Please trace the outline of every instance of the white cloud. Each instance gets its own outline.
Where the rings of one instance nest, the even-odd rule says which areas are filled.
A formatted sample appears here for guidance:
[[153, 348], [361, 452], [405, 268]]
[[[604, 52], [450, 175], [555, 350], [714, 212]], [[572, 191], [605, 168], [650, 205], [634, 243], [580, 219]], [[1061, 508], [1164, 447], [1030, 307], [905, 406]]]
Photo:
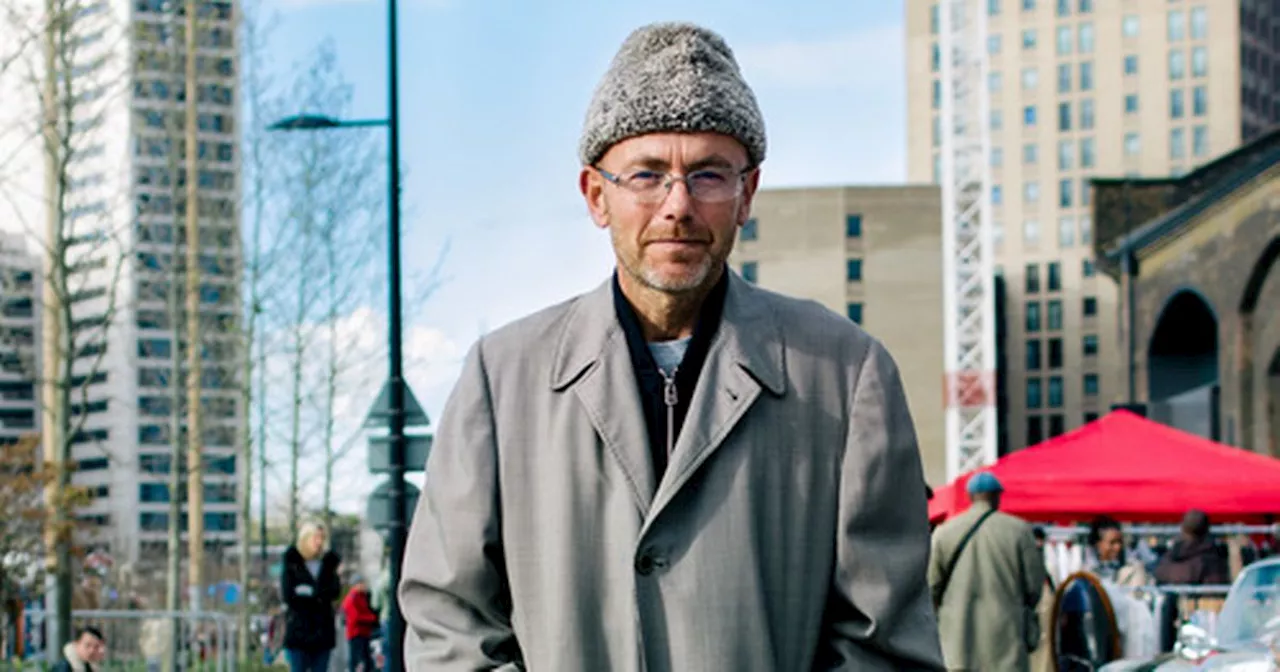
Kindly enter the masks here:
[[861, 90], [903, 78], [903, 37], [901, 27], [894, 25], [880, 25], [825, 39], [805, 41], [787, 41], [744, 46], [736, 52], [745, 76], [756, 88], [808, 89], [857, 88]]

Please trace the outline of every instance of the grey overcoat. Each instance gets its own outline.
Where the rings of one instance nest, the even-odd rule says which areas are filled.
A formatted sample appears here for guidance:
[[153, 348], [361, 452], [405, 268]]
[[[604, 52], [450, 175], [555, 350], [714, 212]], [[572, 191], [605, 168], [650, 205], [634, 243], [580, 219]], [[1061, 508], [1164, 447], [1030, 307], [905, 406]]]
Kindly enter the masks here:
[[814, 303], [786, 298], [755, 287], [733, 274], [721, 320], [665, 476], [655, 479], [637, 384], [609, 284], [484, 336], [468, 353], [459, 382], [443, 411], [410, 533], [399, 596], [407, 621], [406, 662], [412, 672], [492, 670], [551, 672], [791, 672], [811, 670], [942, 670], [940, 645], [926, 581], [929, 540], [924, 484], [913, 425], [895, 364], [884, 348], [856, 325]]

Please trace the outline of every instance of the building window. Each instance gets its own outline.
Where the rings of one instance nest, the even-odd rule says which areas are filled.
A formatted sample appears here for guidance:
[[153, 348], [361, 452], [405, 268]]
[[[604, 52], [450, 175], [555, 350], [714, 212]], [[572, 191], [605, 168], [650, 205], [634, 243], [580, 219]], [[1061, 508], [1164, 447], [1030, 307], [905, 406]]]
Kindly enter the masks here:
[[1059, 246], [1062, 248], [1069, 248], [1073, 246], [1075, 241], [1075, 219], [1071, 216], [1064, 216], [1059, 218]]
[[1070, 179], [1064, 179], [1059, 181], [1059, 204], [1060, 208], [1069, 208], [1073, 206], [1074, 180]]
[[1091, 216], [1087, 215], [1083, 215], [1079, 217], [1080, 229], [1080, 241], [1082, 245], [1089, 245], [1092, 241], [1092, 223]]
[[1203, 77], [1207, 75], [1207, 51], [1205, 47], [1201, 46], [1192, 48], [1191, 57], [1191, 68], [1193, 77]]
[[1038, 161], [1038, 145], [1033, 143], [1028, 143], [1023, 145], [1023, 163], [1027, 165], [1035, 165]]
[[1037, 181], [1030, 181], [1024, 184], [1024, 199], [1026, 203], [1033, 204], [1038, 202], [1039, 194], [1039, 186]]
[[942, 96], [942, 86], [940, 80], [935, 79], [932, 83], [932, 105], [933, 109], [940, 109]]
[[1095, 265], [1093, 259], [1084, 259], [1082, 262], [1082, 277], [1086, 278], [1093, 277], [1096, 273]]
[[1058, 127], [1059, 131], [1067, 131], [1071, 130], [1072, 115], [1071, 110], [1071, 104], [1068, 102], [1059, 103], [1058, 110]]
[[1193, 115], [1197, 117], [1205, 116], [1207, 113], [1207, 90], [1205, 86], [1197, 86], [1193, 88]]
[[1043, 407], [1042, 382], [1041, 378], [1027, 378], [1026, 385], [1026, 395], [1027, 407], [1030, 409], [1037, 409]]
[[1074, 168], [1074, 157], [1075, 143], [1070, 140], [1061, 140], [1058, 144], [1058, 164], [1059, 170], [1069, 170]]
[[1095, 422], [1099, 418], [1099, 414], [1096, 412], [1087, 412], [1083, 414], [1085, 424]]
[[1024, 220], [1023, 225], [1023, 235], [1024, 245], [1031, 247], [1038, 246], [1040, 238], [1040, 229], [1038, 220]]
[[1093, 0], [1079, 0], [1078, 11], [1079, 13], [1084, 14], [1092, 13], [1093, 9]]
[[1122, 20], [1122, 33], [1125, 38], [1133, 38], [1137, 37], [1139, 33], [1140, 21], [1138, 15], [1125, 15]]
[[1134, 55], [1127, 55], [1124, 59], [1123, 63], [1124, 75], [1136, 75], [1138, 72], [1138, 56]]
[[1047, 302], [1048, 326], [1048, 330], [1061, 330], [1063, 327], [1063, 313], [1061, 300], [1054, 299]]
[[1080, 102], [1080, 130], [1091, 130], [1094, 126], [1094, 101], [1091, 99], [1085, 99]]
[[1040, 286], [1039, 265], [1032, 263], [1025, 266], [1025, 293], [1030, 294], [1034, 294], [1040, 292]]
[[1037, 40], [1036, 29], [1027, 29], [1022, 31], [1022, 45], [1024, 50], [1030, 50], [1035, 48]]
[[1070, 64], [1059, 64], [1057, 71], [1057, 93], [1070, 93], [1072, 84], [1072, 69]]
[[1056, 39], [1056, 51], [1058, 56], [1069, 55], [1072, 53], [1073, 41], [1073, 36], [1071, 26], [1059, 26], [1057, 30]]
[[1026, 343], [1026, 369], [1029, 371], [1035, 371], [1040, 370], [1042, 363], [1041, 341], [1037, 340], [1028, 340]]
[[1001, 36], [998, 34], [988, 36], [987, 48], [990, 55], [996, 55], [1000, 53], [1002, 49], [1002, 43]]
[[999, 221], [992, 222], [992, 230], [993, 244], [997, 249], [1001, 249], [1004, 239], [1004, 228], [1003, 223]]
[[1091, 91], [1093, 88], [1093, 62], [1080, 62], [1080, 91]]
[[991, 193], [991, 199], [993, 205], [1002, 205], [1002, 189], [1000, 185], [993, 185]]
[[1175, 160], [1185, 158], [1186, 152], [1185, 128], [1176, 128], [1171, 130], [1170, 135], [1170, 158]]
[[1022, 0], [1022, 9], [1025, 11], [1033, 11], [1036, 7], [1036, 0]]
[[1137, 94], [1126, 94], [1124, 98], [1124, 109], [1126, 114], [1136, 114], [1139, 109], [1139, 99]]
[[1059, 376], [1051, 376], [1048, 380], [1048, 406], [1051, 408], [1061, 408], [1063, 404], [1064, 391], [1063, 390], [1063, 379]]
[[1169, 76], [1171, 80], [1176, 80], [1184, 78], [1186, 73], [1186, 65], [1185, 52], [1178, 50], [1174, 50], [1169, 53]]
[[930, 30], [931, 34], [936, 35], [939, 33], [940, 25], [940, 10], [939, 5], [935, 4], [930, 6], [929, 12]]
[[1002, 72], [996, 71], [989, 73], [989, 80], [988, 85], [990, 93], [997, 93], [1002, 91]]
[[1024, 122], [1024, 126], [1029, 127], [1034, 127], [1036, 124], [1036, 108], [1034, 105], [1024, 106], [1023, 114]]
[[996, 16], [1000, 14], [1000, 0], [987, 0], [987, 8], [989, 16]]
[[1190, 34], [1192, 39], [1205, 39], [1207, 36], [1207, 19], [1206, 8], [1203, 6], [1193, 7], [1190, 11]]
[[861, 324], [863, 320], [863, 304], [857, 302], [847, 303], [847, 318], [856, 323]]
[[1025, 310], [1025, 331], [1028, 333], [1038, 333], [1041, 327], [1040, 302], [1031, 301], [1026, 303]]
[[1083, 392], [1085, 397], [1096, 397], [1099, 393], [1099, 379], [1097, 374], [1090, 373], [1083, 376]]
[[1092, 190], [1088, 178], [1082, 178], [1080, 181], [1080, 201], [1082, 206], [1087, 206], [1091, 205], [1091, 196]]
[[1094, 46], [1094, 36], [1093, 25], [1090, 23], [1081, 23], [1078, 29], [1078, 51], [1082, 54], [1092, 53]]
[[758, 224], [756, 218], [750, 218], [742, 225], [739, 236], [741, 241], [753, 241], [758, 239]]
[[1049, 340], [1048, 368], [1054, 370], [1063, 368], [1063, 342], [1061, 338], [1054, 338]]
[[846, 266], [846, 278], [848, 282], [858, 282], [862, 281], [862, 259], [848, 259]]
[[1082, 341], [1082, 354], [1086, 357], [1095, 357], [1098, 353], [1099, 345], [1098, 336], [1095, 334], [1088, 334], [1083, 336]]
[[1183, 89], [1173, 89], [1170, 94], [1170, 114], [1172, 119], [1179, 119], [1185, 117], [1185, 97]]
[[1186, 27], [1186, 17], [1183, 11], [1178, 10], [1168, 12], [1168, 40], [1171, 42], [1179, 41], [1185, 39]]
[[1092, 168], [1095, 164], [1095, 140], [1091, 137], [1080, 139], [1080, 164], [1081, 168]]
[[1027, 420], [1027, 446], [1033, 446], [1040, 443], [1044, 440], [1042, 416], [1029, 416]]
[[1049, 415], [1049, 437], [1052, 438], [1062, 435], [1065, 431], [1065, 417], [1060, 414]]
[[1061, 270], [1059, 262], [1050, 262], [1047, 267], [1047, 279], [1048, 291], [1053, 292], [1061, 291], [1062, 287], [1061, 278]]
[[998, 168], [1003, 166], [1003, 152], [1002, 148], [996, 147], [991, 148], [991, 168]]
[[744, 280], [753, 283], [758, 283], [758, 264], [754, 261], [749, 261], [747, 262], [743, 262], [741, 268], [741, 274]]
[[1021, 77], [1022, 88], [1025, 90], [1033, 90], [1037, 88], [1038, 84], [1038, 70], [1033, 67], [1029, 68], [1025, 68], [1022, 70]]
[[1071, 0], [1057, 0], [1057, 16], [1062, 17], [1070, 16], [1070, 6]]
[[1140, 137], [1137, 132], [1130, 132], [1125, 134], [1124, 139], [1124, 151], [1126, 156], [1135, 157], [1139, 156], [1141, 152], [1141, 146]]
[[1085, 297], [1082, 303], [1083, 317], [1093, 317], [1097, 315], [1098, 311], [1098, 306], [1096, 297]]
[[1002, 110], [992, 110], [990, 114], [990, 129], [997, 132], [1003, 128], [1003, 115]]
[[1193, 131], [1192, 147], [1193, 155], [1198, 158], [1208, 155], [1208, 130], [1206, 126], [1194, 126]]
[[863, 216], [859, 215], [847, 215], [845, 219], [845, 238], [859, 238], [863, 237]]

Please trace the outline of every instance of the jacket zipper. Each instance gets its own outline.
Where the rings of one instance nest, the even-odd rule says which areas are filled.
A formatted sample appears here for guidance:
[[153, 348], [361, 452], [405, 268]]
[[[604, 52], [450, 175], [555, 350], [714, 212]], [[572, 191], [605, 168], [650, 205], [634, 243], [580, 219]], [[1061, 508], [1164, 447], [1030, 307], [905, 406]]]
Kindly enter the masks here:
[[678, 389], [676, 385], [676, 375], [678, 371], [678, 366], [669, 375], [664, 372], [662, 374], [664, 381], [664, 402], [666, 407], [667, 423], [667, 453], [668, 457], [674, 452], [675, 435], [674, 429], [675, 421], [675, 409], [678, 402]]

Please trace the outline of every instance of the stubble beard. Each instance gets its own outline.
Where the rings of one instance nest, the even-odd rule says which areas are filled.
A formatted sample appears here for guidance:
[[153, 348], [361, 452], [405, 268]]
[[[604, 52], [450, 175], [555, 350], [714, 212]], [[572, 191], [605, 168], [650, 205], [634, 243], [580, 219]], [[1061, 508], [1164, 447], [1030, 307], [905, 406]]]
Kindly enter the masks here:
[[617, 228], [610, 225], [609, 229], [616, 257], [622, 270], [630, 277], [648, 289], [672, 295], [678, 295], [696, 292], [704, 287], [716, 266], [723, 263], [724, 259], [717, 259], [713, 251], [709, 249], [692, 273], [673, 277], [661, 273], [645, 263], [643, 246], [638, 250], [635, 259], [616, 252], [625, 249], [624, 241], [620, 240]]

